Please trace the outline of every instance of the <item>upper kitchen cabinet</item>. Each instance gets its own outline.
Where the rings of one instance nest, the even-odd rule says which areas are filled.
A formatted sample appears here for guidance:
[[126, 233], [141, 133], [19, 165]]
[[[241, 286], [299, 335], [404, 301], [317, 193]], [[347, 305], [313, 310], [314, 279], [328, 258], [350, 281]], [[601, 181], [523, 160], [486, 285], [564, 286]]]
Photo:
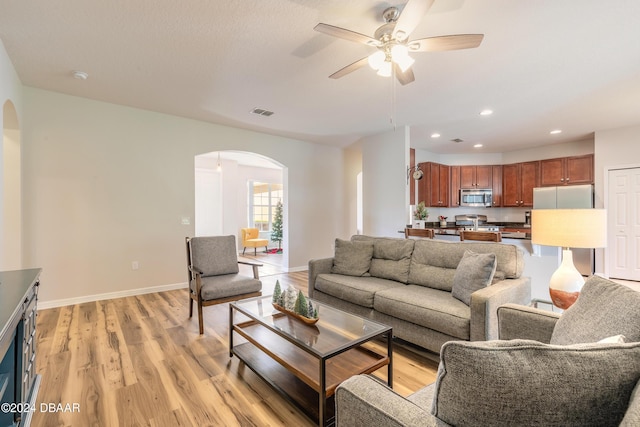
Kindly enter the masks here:
[[478, 188], [487, 189], [492, 187], [492, 166], [488, 165], [480, 165], [478, 166], [460, 166], [460, 188], [465, 189], [474, 189]]
[[555, 186], [570, 185], [589, 184], [593, 183], [594, 156], [591, 154], [587, 155], [540, 160], [540, 181], [541, 186]]
[[492, 193], [492, 207], [498, 207], [502, 206], [502, 182], [503, 174], [501, 165], [493, 165], [491, 167], [492, 179], [491, 183]]
[[540, 161], [534, 161], [505, 165], [502, 166], [502, 206], [507, 207], [533, 207], [533, 188], [539, 186], [540, 178]]
[[461, 175], [460, 172], [461, 166], [450, 166], [450, 200], [449, 207], [460, 207], [460, 179]]
[[419, 201], [425, 201], [426, 206], [433, 207], [449, 207], [450, 177], [450, 166], [431, 162], [426, 162], [419, 164], [424, 173], [423, 179], [419, 181]]

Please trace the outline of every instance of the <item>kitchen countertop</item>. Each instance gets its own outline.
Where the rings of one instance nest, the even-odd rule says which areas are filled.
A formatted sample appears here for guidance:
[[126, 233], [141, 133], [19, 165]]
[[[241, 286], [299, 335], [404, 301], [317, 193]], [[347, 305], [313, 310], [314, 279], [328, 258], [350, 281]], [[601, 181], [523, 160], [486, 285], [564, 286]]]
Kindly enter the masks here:
[[[504, 239], [512, 239], [531, 240], [531, 227], [526, 227], [521, 223], [488, 223], [488, 225], [495, 225], [501, 227], [502, 237]], [[446, 227], [442, 227], [437, 223], [427, 223], [425, 227], [434, 229], [436, 235], [459, 235], [459, 231], [460, 227], [456, 227], [454, 223], [449, 223]]]

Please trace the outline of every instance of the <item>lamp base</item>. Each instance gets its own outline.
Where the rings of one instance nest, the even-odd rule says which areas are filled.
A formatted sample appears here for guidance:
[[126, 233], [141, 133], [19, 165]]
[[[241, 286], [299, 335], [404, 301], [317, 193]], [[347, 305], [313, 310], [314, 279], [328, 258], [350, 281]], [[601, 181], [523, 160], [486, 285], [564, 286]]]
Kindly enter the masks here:
[[562, 262], [559, 268], [552, 275], [549, 286], [549, 291], [551, 299], [554, 305], [561, 309], [567, 309], [575, 302], [579, 295], [581, 289], [584, 284], [584, 278], [575, 267], [573, 263], [572, 253], [570, 249], [563, 249], [563, 253]]

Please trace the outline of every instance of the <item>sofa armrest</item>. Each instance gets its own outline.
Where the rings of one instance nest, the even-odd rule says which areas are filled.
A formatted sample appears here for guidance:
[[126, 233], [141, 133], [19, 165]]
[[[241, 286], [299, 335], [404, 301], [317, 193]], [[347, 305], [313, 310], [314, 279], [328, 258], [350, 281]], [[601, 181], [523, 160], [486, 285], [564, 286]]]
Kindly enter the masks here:
[[482, 341], [498, 339], [498, 325], [497, 310], [501, 305], [509, 303], [521, 304], [525, 305], [529, 303], [531, 299], [531, 285], [529, 277], [522, 277], [515, 279], [506, 279], [474, 292], [471, 296], [471, 300], [470, 341]]
[[556, 323], [560, 317], [560, 313], [553, 312], [516, 304], [506, 304], [498, 308], [499, 339], [505, 340], [518, 339], [525, 339], [538, 341], [544, 343], [549, 343]]
[[387, 427], [414, 426], [438, 426], [437, 421], [430, 413], [430, 408], [422, 408], [411, 402], [377, 380], [367, 375], [358, 375], [350, 378], [342, 383], [336, 390], [335, 398], [336, 408], [336, 427], [360, 427], [383, 426]]
[[308, 266], [308, 297], [313, 299], [313, 294], [315, 287], [315, 283], [316, 279], [319, 274], [330, 273], [333, 265], [333, 258], [325, 258], [321, 259], [313, 259], [309, 261]]

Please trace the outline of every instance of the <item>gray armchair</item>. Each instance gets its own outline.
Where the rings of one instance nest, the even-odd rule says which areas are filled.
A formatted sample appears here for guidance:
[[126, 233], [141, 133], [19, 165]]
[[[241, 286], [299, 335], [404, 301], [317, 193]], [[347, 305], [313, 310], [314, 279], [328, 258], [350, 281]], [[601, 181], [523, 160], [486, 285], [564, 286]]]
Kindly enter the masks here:
[[[196, 300], [199, 320], [199, 333], [204, 334], [203, 315], [202, 308], [208, 306], [261, 295], [262, 284], [259, 278], [258, 268], [263, 264], [238, 261], [235, 236], [186, 237], [186, 246], [188, 269], [189, 297], [189, 318], [193, 316], [193, 302]], [[253, 270], [253, 277], [240, 274], [239, 263], [251, 266]]]
[[[577, 302], [562, 314], [511, 304], [500, 307], [498, 313], [501, 340], [480, 342], [451, 341], [442, 346], [437, 381], [405, 398], [399, 395], [371, 376], [363, 375], [352, 377], [336, 389], [336, 414], [338, 426], [449, 426], [481, 425], [610, 426], [640, 426], [640, 293], [596, 276], [589, 278]], [[626, 337], [625, 342], [597, 342], [618, 335]]]

